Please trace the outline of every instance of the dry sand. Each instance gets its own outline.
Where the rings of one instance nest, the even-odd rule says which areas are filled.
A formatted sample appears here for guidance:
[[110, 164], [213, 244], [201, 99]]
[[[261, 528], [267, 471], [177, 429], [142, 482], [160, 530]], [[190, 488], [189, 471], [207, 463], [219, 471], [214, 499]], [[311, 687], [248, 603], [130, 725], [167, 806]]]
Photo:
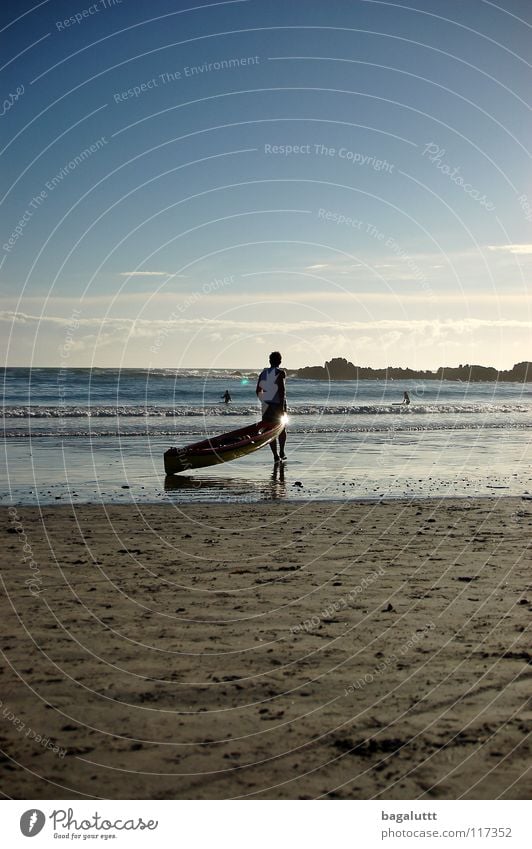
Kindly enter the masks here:
[[531, 711], [530, 622], [532, 607], [530, 552], [532, 500], [501, 499], [363, 503], [283, 503], [195, 505], [182, 510], [169, 506], [98, 506], [19, 508], [2, 511], [2, 646], [6, 655], [0, 679], [0, 766], [3, 794], [13, 798], [250, 798], [523, 799], [531, 794], [526, 772]]

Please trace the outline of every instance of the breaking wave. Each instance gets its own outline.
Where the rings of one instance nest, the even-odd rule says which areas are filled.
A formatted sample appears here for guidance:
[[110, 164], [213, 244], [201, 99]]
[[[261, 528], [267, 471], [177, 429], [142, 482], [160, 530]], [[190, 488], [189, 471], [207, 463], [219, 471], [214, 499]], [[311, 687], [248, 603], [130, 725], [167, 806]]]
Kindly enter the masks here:
[[[7, 419], [42, 418], [46, 419], [89, 418], [135, 418], [168, 417], [178, 418], [191, 417], [221, 417], [258, 416], [258, 406], [241, 405], [221, 406], [184, 406], [180, 407], [131, 405], [67, 406], [55, 406], [34, 405], [30, 406], [8, 406], [3, 409], [3, 417]], [[480, 415], [532, 413], [532, 405], [513, 403], [485, 403], [420, 404], [405, 406], [397, 404], [385, 405], [301, 405], [290, 407], [289, 413], [292, 417], [305, 416], [317, 417], [330, 415], [343, 416], [370, 415], [418, 416], [423, 415]]]

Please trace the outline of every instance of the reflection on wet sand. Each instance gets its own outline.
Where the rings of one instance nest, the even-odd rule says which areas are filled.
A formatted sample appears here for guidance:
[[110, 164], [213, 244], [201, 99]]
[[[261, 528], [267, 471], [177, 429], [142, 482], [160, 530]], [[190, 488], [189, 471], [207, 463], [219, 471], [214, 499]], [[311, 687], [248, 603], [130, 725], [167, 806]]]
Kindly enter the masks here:
[[167, 475], [164, 480], [164, 491], [173, 499], [181, 500], [186, 490], [186, 501], [224, 501], [229, 499], [237, 501], [246, 500], [285, 498], [286, 494], [285, 473], [283, 466], [276, 465], [269, 477], [259, 478], [248, 478], [194, 477], [190, 475]]
[[178, 494], [185, 490], [189, 491], [189, 496], [191, 500], [195, 498], [203, 500], [224, 500], [227, 495], [238, 498], [255, 498], [259, 496], [268, 499], [278, 499], [287, 496], [285, 477], [285, 468], [283, 464], [275, 464], [269, 478], [263, 479], [249, 478], [251, 479], [212, 477], [203, 477], [187, 475], [174, 475], [166, 476], [164, 480], [164, 492]]
[[285, 472], [284, 464], [275, 463], [270, 480], [270, 489], [271, 497], [275, 499], [284, 497], [286, 495]]

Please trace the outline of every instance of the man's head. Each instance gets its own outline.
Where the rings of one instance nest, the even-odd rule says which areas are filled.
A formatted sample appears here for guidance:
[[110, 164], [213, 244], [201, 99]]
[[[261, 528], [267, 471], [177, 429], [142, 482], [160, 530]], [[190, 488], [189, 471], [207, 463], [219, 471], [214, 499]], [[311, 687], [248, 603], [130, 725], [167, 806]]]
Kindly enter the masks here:
[[277, 367], [281, 364], [282, 358], [281, 352], [275, 351], [269, 355], [269, 361], [271, 366], [273, 367]]

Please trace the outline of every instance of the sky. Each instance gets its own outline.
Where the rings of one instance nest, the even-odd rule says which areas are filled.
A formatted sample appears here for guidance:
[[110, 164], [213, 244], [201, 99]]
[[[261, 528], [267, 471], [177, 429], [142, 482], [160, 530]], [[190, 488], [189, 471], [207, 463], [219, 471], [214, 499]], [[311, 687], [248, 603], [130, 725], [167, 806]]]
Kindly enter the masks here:
[[425, 369], [474, 363], [505, 368], [532, 357], [532, 170], [531, 166], [532, 4], [527, 0], [400, 0], [233, 0], [229, 2], [82, 0], [6, 1], [1, 6], [2, 76], [0, 307], [2, 362], [14, 366], [53, 366], [181, 368], [260, 367], [272, 349], [280, 349], [287, 368], [315, 365], [340, 355], [363, 367], [404, 366]]

